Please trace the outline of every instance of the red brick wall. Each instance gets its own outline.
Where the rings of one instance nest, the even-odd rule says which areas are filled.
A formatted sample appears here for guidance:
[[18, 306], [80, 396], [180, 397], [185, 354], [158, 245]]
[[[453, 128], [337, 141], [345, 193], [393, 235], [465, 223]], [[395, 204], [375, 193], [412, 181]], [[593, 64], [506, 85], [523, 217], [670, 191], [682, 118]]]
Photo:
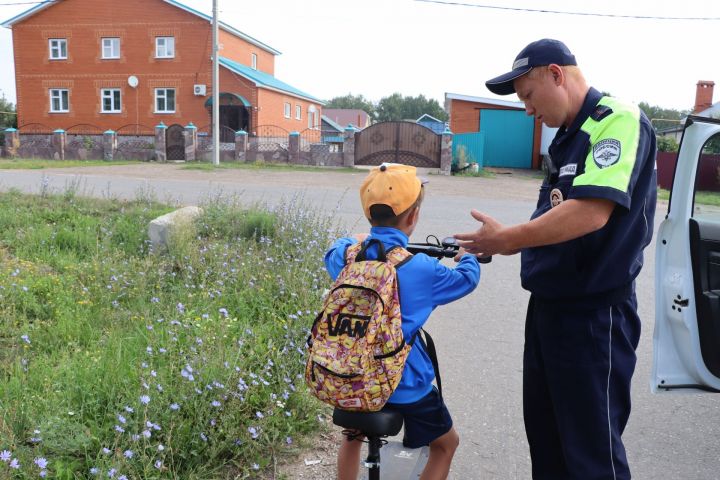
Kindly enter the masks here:
[[[308, 128], [308, 109], [311, 105], [315, 106], [316, 112], [317, 124], [320, 125], [321, 105], [282, 93], [260, 88], [258, 91], [260, 109], [258, 113], [258, 122], [254, 125], [273, 125], [281, 127], [291, 132], [294, 131], [301, 132]], [[291, 104], [291, 115], [289, 119], [284, 117], [284, 103], [287, 102]], [[295, 111], [296, 105], [300, 105], [302, 109], [300, 121], [295, 118]]]
[[[450, 128], [453, 133], [467, 133], [480, 131], [480, 110], [485, 109], [508, 110], [518, 110], [517, 108], [453, 99], [451, 99], [450, 112]], [[532, 168], [537, 169], [541, 168], [541, 162], [540, 147], [541, 141], [542, 123], [536, 120], [534, 128], [532, 162]]]
[[[152, 127], [162, 122], [168, 125], [172, 123], [206, 125], [209, 117], [204, 104], [207, 97], [195, 96], [192, 89], [195, 84], [207, 85], [207, 96], [211, 95], [211, 26], [206, 20], [159, 0], [66, 0], [49, 7], [12, 27], [15, 48], [18, 124], [40, 123], [52, 128], [67, 128], [79, 124], [92, 124], [104, 130], [138, 123]], [[163, 87], [176, 88], [176, 112], [172, 114], [155, 114], [154, 109], [154, 89]], [[122, 97], [122, 113], [101, 113], [100, 88], [120, 88]], [[70, 113], [49, 113], [49, 92], [50, 88], [68, 88], [70, 97]], [[175, 59], [155, 59], [155, 36], [175, 36]], [[116, 60], [101, 59], [101, 37], [120, 37], [121, 58]], [[68, 60], [49, 60], [48, 38], [67, 38]], [[221, 35], [227, 50], [224, 54], [231, 57], [242, 50], [242, 39], [232, 39], [224, 31]], [[273, 70], [272, 54], [258, 50], [259, 65], [264, 71]], [[257, 106], [256, 94], [247, 84], [239, 92]], [[137, 88], [128, 87], [127, 80], [132, 74], [140, 80]], [[236, 60], [249, 65], [249, 54]], [[226, 79], [231, 86], [240, 88], [236, 79]], [[248, 52], [256, 47], [247, 44]]]
[[257, 70], [267, 73], [274, 76], [274, 67], [275, 55], [245, 41], [220, 29], [219, 34], [219, 42], [222, 46], [220, 52], [220, 56], [225, 57], [247, 66], [252, 66], [251, 53], [257, 54]]

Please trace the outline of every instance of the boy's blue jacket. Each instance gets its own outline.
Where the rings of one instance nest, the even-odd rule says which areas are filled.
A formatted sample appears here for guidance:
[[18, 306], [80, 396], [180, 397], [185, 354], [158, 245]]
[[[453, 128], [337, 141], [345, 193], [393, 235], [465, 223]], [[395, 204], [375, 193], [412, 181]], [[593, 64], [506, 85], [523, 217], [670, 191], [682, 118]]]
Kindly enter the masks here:
[[[475, 289], [480, 279], [480, 266], [473, 255], [465, 255], [454, 269], [444, 265], [437, 260], [424, 254], [416, 254], [397, 270], [399, 286], [403, 334], [408, 341], [425, 323], [436, 306], [449, 303], [466, 295]], [[407, 359], [401, 380], [399, 385], [389, 400], [390, 403], [412, 403], [426, 396], [431, 390], [435, 374], [431, 361], [420, 341], [416, 341], [413, 346]], [[329, 274], [335, 280], [344, 266], [346, 248], [358, 241], [345, 237], [337, 240], [325, 255], [325, 264]], [[372, 227], [369, 238], [379, 239], [384, 245], [386, 250], [394, 246], [407, 247], [408, 237], [400, 230], [388, 227]], [[377, 246], [372, 246], [368, 252], [368, 258], [374, 258], [377, 254]]]

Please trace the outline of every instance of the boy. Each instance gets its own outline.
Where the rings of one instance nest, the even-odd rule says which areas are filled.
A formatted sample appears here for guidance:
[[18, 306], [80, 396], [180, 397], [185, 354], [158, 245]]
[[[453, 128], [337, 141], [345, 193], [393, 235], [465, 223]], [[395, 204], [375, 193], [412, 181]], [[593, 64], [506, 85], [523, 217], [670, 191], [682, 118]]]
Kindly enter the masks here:
[[[400, 383], [384, 408], [398, 410], [403, 414], [405, 434], [404, 445], [409, 448], [430, 447], [430, 455], [420, 480], [446, 479], [459, 439], [448, 411], [436, 388], [432, 384], [435, 374], [431, 361], [421, 341], [415, 341], [406, 362]], [[337, 278], [345, 263], [345, 253], [348, 246], [371, 237], [380, 240], [387, 250], [395, 246], [405, 247], [418, 222], [420, 206], [424, 196], [423, 182], [417, 177], [415, 167], [398, 164], [384, 164], [371, 170], [360, 189], [360, 197], [364, 212], [372, 227], [369, 235], [357, 234], [350, 238], [339, 238], [325, 255], [326, 268], [333, 279]], [[474, 256], [461, 250], [458, 255], [459, 263], [454, 270], [423, 254], [416, 254], [397, 269], [403, 336], [409, 340], [425, 323], [435, 307], [457, 300], [474, 290], [480, 279], [480, 267]], [[338, 453], [338, 480], [356, 480], [359, 472], [362, 439], [350, 440], [344, 438]], [[373, 245], [368, 250], [368, 259], [377, 258], [377, 246]]]

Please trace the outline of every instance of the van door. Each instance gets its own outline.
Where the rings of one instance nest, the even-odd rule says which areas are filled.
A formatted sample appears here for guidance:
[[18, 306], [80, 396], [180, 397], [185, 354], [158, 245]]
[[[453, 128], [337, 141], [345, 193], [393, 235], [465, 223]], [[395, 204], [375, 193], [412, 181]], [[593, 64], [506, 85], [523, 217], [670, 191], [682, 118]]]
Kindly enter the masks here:
[[651, 385], [653, 392], [660, 393], [680, 389], [694, 389], [700, 391], [720, 391], [720, 120], [690, 116], [687, 121], [680, 147], [667, 216], [659, 228], [656, 250], [656, 319], [654, 335], [654, 358]]

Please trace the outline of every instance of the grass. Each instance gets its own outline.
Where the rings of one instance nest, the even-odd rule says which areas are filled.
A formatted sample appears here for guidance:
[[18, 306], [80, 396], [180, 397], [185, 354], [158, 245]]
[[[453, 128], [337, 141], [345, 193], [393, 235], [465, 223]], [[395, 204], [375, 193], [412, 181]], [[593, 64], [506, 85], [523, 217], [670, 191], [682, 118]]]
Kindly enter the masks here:
[[[705, 205], [716, 206], [720, 206], [720, 193], [716, 192], [696, 192], [695, 197], [695, 203]], [[665, 189], [658, 188], [658, 199], [668, 201], [670, 198], [670, 191]]]
[[0, 159], [0, 169], [35, 169], [58, 168], [68, 168], [98, 166], [123, 165], [139, 164], [139, 161], [118, 161], [88, 160], [62, 160], [30, 159]]
[[259, 206], [243, 206], [233, 199], [213, 198], [204, 202], [202, 215], [192, 224], [175, 230], [165, 251], [153, 251], [146, 234], [148, 221], [173, 209], [147, 198], [126, 202], [79, 198], [74, 194], [30, 196], [13, 191], [0, 194], [0, 461], [0, 478], [34, 479], [43, 474], [56, 479], [111, 478], [156, 479], [190, 479], [251, 478], [271, 468], [276, 458], [293, 450], [302, 438], [319, 428], [318, 414], [325, 409], [303, 390], [304, 342], [323, 288], [329, 283], [320, 259], [336, 230], [330, 219], [315, 214], [298, 199], [272, 209]]

